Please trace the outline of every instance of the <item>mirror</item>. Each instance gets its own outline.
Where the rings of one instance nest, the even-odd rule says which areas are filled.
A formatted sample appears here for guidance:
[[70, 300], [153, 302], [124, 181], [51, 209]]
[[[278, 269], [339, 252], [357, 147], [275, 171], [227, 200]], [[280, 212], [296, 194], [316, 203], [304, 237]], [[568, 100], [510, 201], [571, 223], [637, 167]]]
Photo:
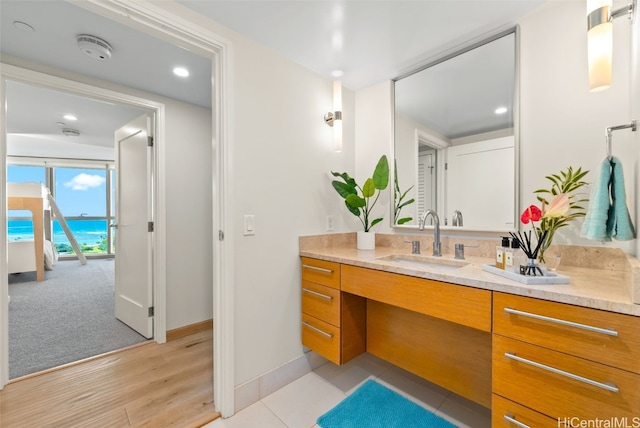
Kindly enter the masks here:
[[515, 229], [517, 216], [517, 125], [514, 120], [516, 105], [516, 29], [512, 29], [434, 62], [394, 81], [394, 146], [396, 190], [392, 203], [393, 215], [393, 226], [417, 227], [419, 218], [426, 209], [434, 209], [438, 214], [441, 228], [486, 231], [510, 231]]

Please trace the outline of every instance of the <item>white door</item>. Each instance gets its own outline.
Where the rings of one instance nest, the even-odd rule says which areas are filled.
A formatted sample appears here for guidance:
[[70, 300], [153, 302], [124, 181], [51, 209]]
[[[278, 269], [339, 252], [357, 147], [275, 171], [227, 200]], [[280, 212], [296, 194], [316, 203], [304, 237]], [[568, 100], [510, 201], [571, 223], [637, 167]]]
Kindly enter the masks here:
[[436, 193], [437, 176], [436, 159], [436, 149], [431, 149], [426, 152], [420, 152], [418, 159], [418, 216], [421, 216], [428, 209], [437, 210]]
[[153, 233], [149, 232], [152, 219], [153, 149], [148, 143], [152, 128], [151, 118], [147, 115], [143, 115], [115, 132], [116, 153], [116, 209], [115, 260], [115, 313], [117, 318], [147, 338], [151, 338], [153, 334], [152, 249]]
[[[464, 226], [479, 230], [509, 230], [514, 228], [515, 185], [513, 178], [515, 173], [514, 168], [514, 136], [509, 136], [489, 140], [449, 147], [448, 153], [446, 217], [451, 218], [454, 210], [460, 210], [464, 218]], [[491, 172], [487, 173], [487, 167], [491, 168]]]

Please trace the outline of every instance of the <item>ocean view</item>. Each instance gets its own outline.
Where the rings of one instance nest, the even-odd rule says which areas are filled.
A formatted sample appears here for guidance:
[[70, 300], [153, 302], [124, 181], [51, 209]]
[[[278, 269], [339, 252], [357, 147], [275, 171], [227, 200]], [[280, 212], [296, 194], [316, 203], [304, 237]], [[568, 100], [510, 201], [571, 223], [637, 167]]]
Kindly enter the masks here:
[[[107, 220], [67, 220], [67, 224], [73, 233], [79, 245], [94, 245], [100, 243], [101, 240], [107, 236]], [[23, 240], [33, 240], [33, 223], [29, 220], [10, 220], [8, 223], [8, 238], [10, 241]], [[71, 245], [58, 221], [54, 221], [53, 226], [53, 240], [55, 244]]]

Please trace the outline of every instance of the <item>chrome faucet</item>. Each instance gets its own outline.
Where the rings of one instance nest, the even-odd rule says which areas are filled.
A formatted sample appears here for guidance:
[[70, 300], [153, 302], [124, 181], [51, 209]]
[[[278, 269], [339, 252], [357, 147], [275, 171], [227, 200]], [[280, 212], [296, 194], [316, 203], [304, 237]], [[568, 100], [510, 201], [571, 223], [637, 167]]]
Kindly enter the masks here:
[[419, 222], [419, 230], [423, 231], [425, 226], [427, 217], [430, 215], [432, 216], [434, 223], [434, 233], [433, 252], [433, 256], [441, 257], [440, 229], [439, 218], [436, 212], [431, 209], [427, 209], [422, 215]]
[[452, 226], [463, 226], [463, 218], [462, 213], [458, 210], [453, 211]]

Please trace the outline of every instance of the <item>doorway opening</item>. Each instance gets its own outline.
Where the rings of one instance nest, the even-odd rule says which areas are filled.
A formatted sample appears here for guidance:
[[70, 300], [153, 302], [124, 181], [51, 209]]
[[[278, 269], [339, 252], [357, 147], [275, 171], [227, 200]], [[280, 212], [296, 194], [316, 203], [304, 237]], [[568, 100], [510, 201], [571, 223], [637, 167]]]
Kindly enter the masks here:
[[[115, 228], [117, 218], [130, 212], [141, 212], [153, 219], [152, 206], [146, 207], [146, 202], [153, 200], [152, 162], [144, 161], [143, 172], [122, 178], [117, 168], [116, 131], [147, 110], [23, 84], [12, 81], [6, 81], [7, 124], [11, 132], [7, 137], [8, 222], [9, 362], [9, 378], [12, 379], [140, 343], [153, 336], [152, 328], [139, 332], [121, 315], [116, 320], [115, 295], [117, 272], [124, 278], [145, 276], [149, 269], [151, 249], [129, 253], [127, 263], [118, 263], [116, 247], [118, 233], [127, 233], [130, 247], [140, 248], [150, 246], [152, 241], [143, 233], [132, 240], [126, 227], [117, 232]], [[93, 130], [90, 125], [94, 121], [107, 128], [107, 141], [98, 137], [84, 139], [82, 149], [78, 151], [76, 142], [66, 142], [63, 136], [29, 134], [18, 128], [25, 116], [38, 120], [38, 114], [29, 105], [38, 100], [38, 109], [46, 110], [51, 106], [63, 105], [72, 112], [75, 108], [85, 125], [83, 131]], [[41, 279], [35, 268], [36, 217], [29, 211], [13, 210], [11, 201], [23, 199], [11, 193], [25, 191], [23, 185], [39, 185], [44, 192], [40, 240], [44, 240], [46, 271]], [[148, 188], [149, 196], [120, 204], [117, 186], [126, 182], [125, 188]], [[143, 293], [152, 296], [153, 284], [149, 280]], [[120, 151], [127, 157], [135, 157], [135, 152]], [[147, 150], [146, 127], [143, 153]]]
[[[208, 29], [171, 13], [160, 5], [131, 3], [124, 6], [114, 0], [102, 3], [84, 2], [77, 5], [110, 19], [152, 34], [203, 55], [211, 61], [211, 132], [212, 163], [211, 172], [214, 207], [212, 214], [213, 237], [213, 280], [214, 356], [215, 362], [213, 379], [216, 408], [225, 416], [230, 416], [234, 413], [233, 314], [233, 265], [232, 254], [226, 250], [232, 243], [221, 239], [227, 226], [226, 218], [231, 218], [231, 206], [227, 204], [229, 180], [231, 112], [230, 108], [231, 50], [229, 42]], [[156, 236], [153, 273], [156, 286], [154, 295], [155, 329], [154, 338], [157, 343], [166, 342], [166, 277], [164, 270], [167, 252], [166, 243], [167, 235], [166, 220], [167, 210], [165, 196], [166, 186], [164, 172], [165, 160], [163, 135], [159, 133], [157, 158], [155, 162], [158, 166], [158, 183], [157, 218], [155, 222]], [[3, 95], [4, 86], [7, 79], [66, 89], [81, 95], [98, 93], [110, 101], [147, 108], [156, 112], [156, 128], [160, 131], [165, 130], [165, 112], [164, 105], [147, 101], [138, 97], [101, 89], [3, 64], [0, 95]], [[0, 319], [0, 388], [6, 384], [8, 375], [6, 360], [7, 348], [7, 319], [1, 314]], [[0, 285], [0, 306], [7, 307], [6, 280], [1, 280]], [[5, 145], [4, 136], [0, 135], [0, 159], [4, 163]], [[0, 200], [0, 220], [6, 221], [6, 210], [5, 201]], [[0, 242], [6, 242], [6, 230], [0, 230]], [[6, 247], [0, 246], [0, 260], [6, 257]], [[0, 187], [6, 186], [5, 177], [0, 176]], [[0, 125], [5, 126], [4, 118], [0, 115]]]

